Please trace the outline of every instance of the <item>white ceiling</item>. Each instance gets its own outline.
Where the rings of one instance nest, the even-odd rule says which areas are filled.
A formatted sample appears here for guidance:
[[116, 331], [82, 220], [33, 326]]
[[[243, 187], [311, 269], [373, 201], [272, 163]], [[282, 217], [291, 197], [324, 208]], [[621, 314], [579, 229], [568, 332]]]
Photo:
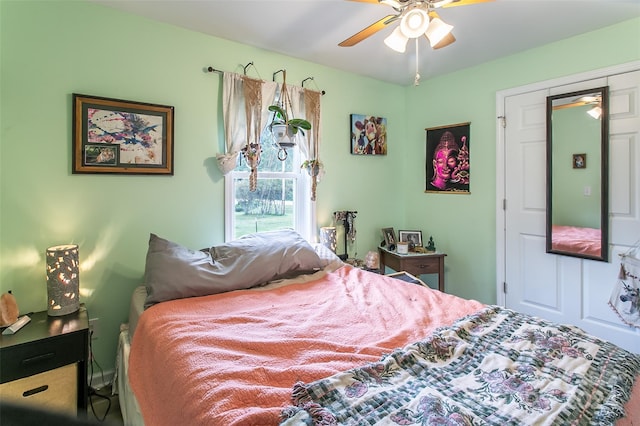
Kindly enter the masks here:
[[[338, 43], [383, 17], [395, 13], [390, 6], [344, 0], [89, 0], [94, 2], [155, 20], [249, 45], [380, 80], [403, 85], [413, 84], [416, 67], [415, 43], [410, 41], [405, 54], [395, 52], [384, 45], [383, 40], [395, 28], [393, 24], [353, 47], [339, 47]], [[614, 24], [640, 15], [640, 0], [497, 0], [494, 2], [438, 9], [441, 19], [454, 26], [455, 43], [439, 50], [431, 50], [425, 38], [420, 38], [419, 50], [420, 70], [422, 80], [472, 66], [504, 56]], [[585, 55], [597, 55], [599, 52], [590, 52], [585, 48]]]

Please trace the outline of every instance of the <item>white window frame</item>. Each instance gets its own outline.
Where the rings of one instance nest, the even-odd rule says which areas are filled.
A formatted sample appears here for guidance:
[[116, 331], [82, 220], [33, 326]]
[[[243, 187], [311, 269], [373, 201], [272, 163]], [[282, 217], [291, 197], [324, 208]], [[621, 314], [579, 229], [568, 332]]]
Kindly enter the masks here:
[[[270, 172], [258, 170], [258, 179], [257, 184], [259, 187], [261, 179], [274, 178], [294, 179], [294, 229], [304, 238], [310, 242], [317, 242], [317, 238], [315, 230], [317, 225], [315, 207], [315, 202], [311, 201], [311, 179], [307, 172], [299, 168], [301, 161], [298, 148], [290, 150], [289, 155], [294, 155], [294, 171], [290, 172]], [[234, 239], [235, 219], [235, 179], [240, 178], [249, 179], [249, 170], [235, 170], [225, 175], [225, 241], [230, 241]], [[263, 149], [276, 149], [266, 145]]]

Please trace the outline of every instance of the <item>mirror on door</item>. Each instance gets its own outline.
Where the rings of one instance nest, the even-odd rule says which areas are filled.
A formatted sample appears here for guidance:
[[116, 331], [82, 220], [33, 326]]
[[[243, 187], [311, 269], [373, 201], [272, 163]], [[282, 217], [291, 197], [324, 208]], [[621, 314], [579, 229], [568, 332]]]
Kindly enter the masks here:
[[551, 253], [603, 261], [608, 261], [608, 86], [556, 95], [547, 97], [547, 177], [546, 252]]

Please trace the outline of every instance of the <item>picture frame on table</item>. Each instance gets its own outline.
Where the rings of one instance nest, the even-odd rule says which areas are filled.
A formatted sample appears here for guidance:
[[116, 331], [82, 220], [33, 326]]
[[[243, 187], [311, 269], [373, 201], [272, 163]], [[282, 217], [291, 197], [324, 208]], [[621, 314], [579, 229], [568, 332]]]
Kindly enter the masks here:
[[422, 236], [422, 231], [416, 230], [398, 230], [398, 242], [406, 242], [415, 247], [423, 247]]
[[394, 230], [391, 226], [390, 228], [382, 228], [382, 233], [384, 237], [384, 245], [388, 248], [389, 248], [393, 245], [394, 247], [396, 244], [396, 239]]
[[72, 173], [148, 174], [153, 175], [173, 175], [174, 106], [169, 106], [78, 94], [73, 94], [72, 104], [73, 106], [72, 121], [73, 130]]

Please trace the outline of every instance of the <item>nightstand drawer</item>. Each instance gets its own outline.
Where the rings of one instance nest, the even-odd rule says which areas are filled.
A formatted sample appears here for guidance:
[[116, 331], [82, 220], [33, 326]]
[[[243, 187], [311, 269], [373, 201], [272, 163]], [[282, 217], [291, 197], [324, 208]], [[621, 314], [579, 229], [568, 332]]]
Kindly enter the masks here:
[[437, 261], [433, 261], [429, 259], [421, 258], [409, 258], [404, 261], [403, 267], [408, 271], [415, 275], [437, 273], [439, 272], [439, 264]]
[[0, 399], [17, 403], [33, 405], [41, 409], [55, 410], [73, 415], [77, 415], [77, 364], [70, 364], [53, 370], [5, 383], [0, 385]]
[[380, 264], [380, 269], [383, 274], [386, 273], [385, 268], [388, 267], [399, 272], [404, 271], [417, 277], [424, 274], [438, 274], [438, 290], [444, 292], [444, 261], [445, 253], [431, 253], [423, 254], [419, 253], [399, 254], [393, 251], [390, 251], [380, 246], [378, 249]]
[[72, 333], [25, 344], [4, 348], [0, 353], [0, 384], [43, 372], [66, 365], [82, 361], [82, 355], [86, 351], [82, 346], [83, 340]]

